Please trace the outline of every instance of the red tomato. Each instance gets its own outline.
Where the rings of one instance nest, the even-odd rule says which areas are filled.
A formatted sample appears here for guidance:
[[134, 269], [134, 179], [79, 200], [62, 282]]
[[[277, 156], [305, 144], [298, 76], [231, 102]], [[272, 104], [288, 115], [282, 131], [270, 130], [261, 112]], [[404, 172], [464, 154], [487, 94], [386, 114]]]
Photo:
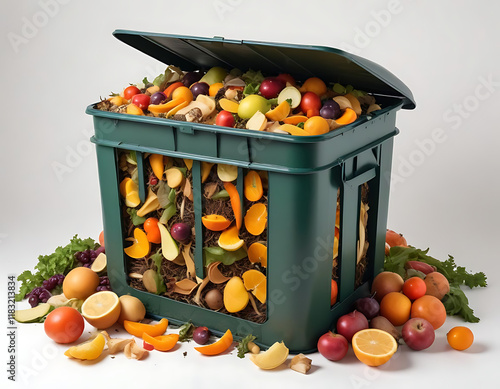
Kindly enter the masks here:
[[[319, 111], [321, 108], [321, 102], [320, 97], [313, 92], [306, 92], [302, 97], [300, 105], [302, 112], [306, 113], [308, 117], [315, 116], [317, 116], [315, 114], [319, 115]], [[311, 115], [308, 114], [311, 113]]]
[[139, 89], [136, 86], [132, 85], [126, 88], [125, 89], [123, 93], [125, 99], [130, 100], [134, 95], [139, 94], [141, 93]]
[[132, 97], [132, 101], [131, 102], [143, 110], [146, 110], [148, 107], [150, 103], [150, 96], [145, 94], [137, 94]]
[[71, 343], [75, 341], [80, 337], [84, 330], [85, 323], [81, 314], [75, 309], [71, 307], [60, 307], [55, 309], [47, 315], [44, 324], [44, 329], [47, 335], [53, 340], [58, 343]]
[[411, 300], [415, 300], [425, 295], [426, 293], [426, 284], [422, 278], [416, 277], [412, 277], [407, 279], [403, 285], [402, 292]]
[[220, 111], [216, 118], [216, 125], [220, 126], [233, 127], [234, 127], [235, 121], [233, 114], [227, 111], [223, 110], [221, 111]]

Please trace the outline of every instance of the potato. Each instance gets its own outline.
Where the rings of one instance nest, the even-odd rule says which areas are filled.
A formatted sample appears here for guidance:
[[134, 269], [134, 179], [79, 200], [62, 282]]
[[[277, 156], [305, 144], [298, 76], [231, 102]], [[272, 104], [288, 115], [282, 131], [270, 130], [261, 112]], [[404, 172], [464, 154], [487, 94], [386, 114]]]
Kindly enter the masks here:
[[424, 280], [426, 287], [426, 295], [430, 295], [442, 300], [445, 295], [450, 291], [450, 286], [448, 281], [446, 277], [442, 274], [438, 272], [432, 272], [427, 274]]

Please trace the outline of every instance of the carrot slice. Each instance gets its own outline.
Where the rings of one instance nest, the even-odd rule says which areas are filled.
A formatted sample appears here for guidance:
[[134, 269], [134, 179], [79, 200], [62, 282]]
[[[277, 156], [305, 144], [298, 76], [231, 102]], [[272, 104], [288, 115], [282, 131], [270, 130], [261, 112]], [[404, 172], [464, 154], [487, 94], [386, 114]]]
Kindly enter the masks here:
[[179, 338], [179, 334], [174, 334], [162, 335], [154, 337], [144, 333], [142, 337], [143, 340], [154, 347], [157, 351], [168, 351], [174, 348], [177, 343]]
[[246, 198], [250, 201], [254, 202], [259, 200], [263, 195], [263, 188], [261, 179], [259, 175], [256, 171], [249, 171], [244, 180], [244, 194]]
[[157, 105], [149, 104], [148, 109], [151, 113], [155, 114], [166, 113], [178, 105], [184, 102], [185, 101], [181, 98], [176, 98], [178, 99], [173, 99], [166, 103]]
[[216, 342], [207, 346], [195, 347], [197, 351], [204, 355], [215, 355], [219, 354], [223, 352], [229, 348], [233, 342], [233, 337], [231, 331], [228, 329], [222, 337]]
[[231, 207], [232, 207], [235, 218], [236, 224], [238, 231], [241, 227], [242, 223], [242, 213], [240, 197], [239, 193], [235, 185], [231, 183], [225, 182], [224, 187], [228, 193], [230, 198]]
[[162, 335], [166, 330], [168, 326], [168, 321], [166, 318], [162, 318], [157, 324], [148, 324], [136, 322], [125, 320], [123, 324], [126, 331], [132, 335], [142, 338], [143, 334], [147, 334], [153, 337]]

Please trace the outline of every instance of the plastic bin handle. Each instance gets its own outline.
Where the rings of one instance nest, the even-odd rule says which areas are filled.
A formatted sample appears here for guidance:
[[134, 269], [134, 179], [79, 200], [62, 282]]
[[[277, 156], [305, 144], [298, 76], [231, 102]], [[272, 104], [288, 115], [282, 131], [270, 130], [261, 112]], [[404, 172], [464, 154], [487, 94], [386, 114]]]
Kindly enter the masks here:
[[342, 174], [344, 184], [349, 186], [352, 187], [357, 187], [361, 185], [366, 182], [367, 182], [376, 177], [377, 173], [378, 166], [373, 166], [373, 167], [365, 169], [359, 173], [357, 173], [352, 177], [348, 179], [346, 179], [345, 174]]

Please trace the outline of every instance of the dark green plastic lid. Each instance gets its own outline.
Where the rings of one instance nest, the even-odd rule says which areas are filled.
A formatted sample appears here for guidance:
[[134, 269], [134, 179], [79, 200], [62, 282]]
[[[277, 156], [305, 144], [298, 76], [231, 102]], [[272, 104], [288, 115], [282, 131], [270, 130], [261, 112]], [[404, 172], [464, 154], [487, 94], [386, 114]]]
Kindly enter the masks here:
[[406, 85], [389, 71], [373, 62], [341, 50], [328, 47], [248, 41], [228, 40], [221, 37], [207, 38], [122, 30], [117, 30], [112, 34], [121, 41], [166, 64], [180, 67], [183, 71], [206, 70], [214, 66], [223, 66], [229, 69], [236, 68], [245, 71], [249, 69], [260, 70], [266, 75], [276, 75], [283, 72], [289, 73], [299, 80], [315, 77], [345, 85], [350, 84], [371, 93], [404, 98], [403, 109], [415, 109], [415, 103], [412, 93]]

